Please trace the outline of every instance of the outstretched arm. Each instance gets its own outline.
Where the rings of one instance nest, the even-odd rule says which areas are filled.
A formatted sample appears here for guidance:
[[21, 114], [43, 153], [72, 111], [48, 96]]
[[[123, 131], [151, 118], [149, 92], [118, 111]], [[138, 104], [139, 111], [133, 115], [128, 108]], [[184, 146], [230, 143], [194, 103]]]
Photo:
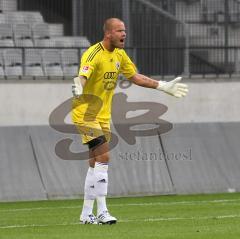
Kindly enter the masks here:
[[178, 77], [173, 80], [169, 82], [163, 81], [158, 81], [150, 78], [144, 75], [138, 73], [129, 79], [129, 80], [133, 82], [135, 84], [143, 87], [156, 89], [157, 90], [162, 91], [170, 95], [174, 96], [178, 98], [185, 97], [188, 92], [188, 86], [185, 84], [179, 83], [182, 79], [182, 77]]
[[136, 74], [132, 77], [129, 80], [135, 84], [143, 87], [156, 89], [158, 86], [158, 81], [150, 78], [144, 75], [138, 73]]

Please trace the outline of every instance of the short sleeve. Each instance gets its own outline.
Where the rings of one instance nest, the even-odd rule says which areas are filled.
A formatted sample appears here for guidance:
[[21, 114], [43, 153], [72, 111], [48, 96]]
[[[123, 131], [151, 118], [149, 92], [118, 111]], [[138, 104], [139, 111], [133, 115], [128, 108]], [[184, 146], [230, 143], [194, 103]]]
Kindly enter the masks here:
[[128, 56], [124, 50], [122, 51], [123, 53], [123, 57], [121, 65], [120, 72], [121, 73], [128, 79], [135, 75], [137, 73], [137, 69], [133, 62], [131, 60]]
[[88, 52], [85, 52], [82, 57], [80, 66], [79, 71], [79, 76], [83, 76], [87, 78], [88, 79], [90, 78], [93, 72], [96, 68], [97, 62], [97, 58], [94, 58], [94, 59], [90, 61], [89, 58], [89, 56], [91, 53], [90, 51], [90, 54]]

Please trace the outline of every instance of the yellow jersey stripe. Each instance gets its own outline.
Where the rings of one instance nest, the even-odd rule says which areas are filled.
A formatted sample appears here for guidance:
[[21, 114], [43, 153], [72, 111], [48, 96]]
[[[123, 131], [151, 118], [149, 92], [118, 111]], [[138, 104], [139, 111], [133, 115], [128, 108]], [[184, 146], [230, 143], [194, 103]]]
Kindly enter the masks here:
[[99, 44], [103, 51], [104, 51], [104, 49], [101, 42], [100, 44], [99, 42]]
[[97, 53], [101, 51], [101, 48], [99, 49], [89, 58], [89, 62], [91, 62], [93, 60]]
[[96, 51], [101, 49], [99, 45], [95, 48], [94, 49], [89, 55], [86, 61], [87, 63], [91, 57]]

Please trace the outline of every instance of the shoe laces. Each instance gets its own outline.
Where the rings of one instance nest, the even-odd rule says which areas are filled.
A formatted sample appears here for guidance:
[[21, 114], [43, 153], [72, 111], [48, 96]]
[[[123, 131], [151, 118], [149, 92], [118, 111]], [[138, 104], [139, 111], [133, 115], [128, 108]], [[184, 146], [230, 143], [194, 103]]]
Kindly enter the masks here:
[[89, 217], [92, 222], [94, 222], [96, 219], [96, 217], [92, 214], [90, 214]]
[[104, 215], [104, 217], [110, 216], [110, 213], [107, 211], [103, 211], [102, 215]]

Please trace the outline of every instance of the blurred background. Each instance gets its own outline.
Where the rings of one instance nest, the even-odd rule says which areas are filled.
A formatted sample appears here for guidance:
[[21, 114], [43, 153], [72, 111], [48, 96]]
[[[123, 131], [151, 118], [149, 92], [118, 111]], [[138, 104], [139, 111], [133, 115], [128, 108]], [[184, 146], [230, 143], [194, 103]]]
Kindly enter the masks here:
[[[82, 53], [91, 45], [103, 39], [102, 27], [105, 18], [116, 17], [123, 19], [127, 28], [126, 50], [137, 66], [139, 71], [156, 79], [172, 80], [176, 75], [182, 75], [191, 90], [186, 98], [179, 100], [155, 91], [131, 85], [121, 78], [117, 86], [113, 104], [114, 112], [112, 126], [113, 133], [118, 137], [118, 144], [111, 152], [112, 157], [110, 175], [109, 195], [114, 196], [232, 192], [240, 191], [240, 150], [239, 146], [240, 124], [239, 104], [240, 100], [240, 0], [33, 0], [0, 0], [0, 169], [0, 201], [31, 200], [58, 198], [74, 198], [82, 196], [87, 164], [86, 160], [71, 160], [72, 153], [83, 152], [87, 155], [87, 148], [82, 145], [79, 136], [71, 132], [58, 130], [54, 125], [71, 124], [70, 114], [71, 108], [71, 86], [73, 77], [78, 74], [79, 63]], [[157, 103], [162, 110], [159, 117], [173, 124], [173, 129], [166, 134], [162, 134], [156, 129], [156, 134], [140, 138], [136, 132], [145, 129], [137, 117], [152, 108], [152, 103]], [[70, 144], [60, 144], [60, 153], [56, 151], [56, 144], [68, 138]], [[159, 125], [158, 119], [148, 119], [146, 124]], [[136, 103], [145, 102], [143, 109]], [[58, 157], [64, 153], [64, 158]]]
[[[50, 76], [54, 75], [63, 76], [75, 75], [79, 57], [84, 49], [90, 45], [102, 39], [102, 26], [105, 19], [114, 16], [122, 19], [126, 22], [128, 36], [126, 48], [142, 73], [154, 75], [201, 74], [238, 74], [240, 70], [239, 62], [240, 8], [240, 2], [236, 0], [153, 0], [121, 0], [117, 1], [111, 0], [73, 0], [69, 1], [63, 0], [38, 0], [34, 1], [26, 0], [1, 0], [0, 5], [1, 10], [0, 19], [0, 32], [1, 62], [0, 77], [7, 77], [11, 75], [26, 76]], [[60, 47], [60, 52], [55, 49]]]

